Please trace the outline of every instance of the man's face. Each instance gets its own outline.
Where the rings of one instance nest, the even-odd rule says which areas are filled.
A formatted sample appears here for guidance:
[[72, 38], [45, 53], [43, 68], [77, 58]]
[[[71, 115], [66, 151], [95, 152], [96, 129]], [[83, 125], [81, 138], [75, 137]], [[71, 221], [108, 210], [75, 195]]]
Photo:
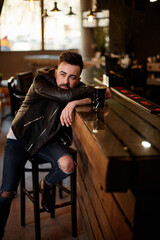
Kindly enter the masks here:
[[80, 67], [75, 65], [72, 65], [68, 63], [64, 62], [62, 62], [58, 67], [58, 68], [59, 69], [55, 70], [55, 74], [56, 80], [58, 87], [66, 89], [73, 88], [79, 83], [80, 79]]

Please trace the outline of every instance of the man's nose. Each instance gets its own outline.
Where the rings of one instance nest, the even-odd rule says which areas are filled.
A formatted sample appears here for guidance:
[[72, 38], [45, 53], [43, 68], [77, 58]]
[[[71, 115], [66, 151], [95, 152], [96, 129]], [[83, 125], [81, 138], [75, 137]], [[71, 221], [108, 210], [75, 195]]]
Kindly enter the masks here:
[[67, 75], [64, 80], [64, 83], [67, 84], [69, 83], [69, 77]]

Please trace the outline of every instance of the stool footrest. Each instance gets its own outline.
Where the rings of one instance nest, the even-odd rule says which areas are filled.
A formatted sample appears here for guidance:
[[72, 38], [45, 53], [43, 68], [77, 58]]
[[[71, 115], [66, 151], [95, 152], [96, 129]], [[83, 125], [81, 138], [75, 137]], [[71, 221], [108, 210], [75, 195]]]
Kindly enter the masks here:
[[58, 208], [64, 207], [70, 205], [71, 205], [72, 201], [70, 201], [66, 202], [57, 204], [55, 204], [55, 209]]
[[71, 191], [62, 185], [58, 183], [53, 184], [58, 187], [64, 191], [69, 194], [71, 194]]
[[45, 212], [46, 212], [45, 209], [41, 208], [39, 210], [40, 213]]
[[22, 188], [22, 190], [25, 194], [25, 196], [26, 194], [33, 203], [34, 201], [34, 199], [32, 195], [30, 194], [34, 192], [33, 191], [29, 191], [24, 188]]
[[[38, 168], [38, 171], [43, 172], [48, 172], [52, 169], [50, 168]], [[25, 170], [24, 168], [25, 172], [31, 172], [32, 170], [32, 168], [25, 168]]]

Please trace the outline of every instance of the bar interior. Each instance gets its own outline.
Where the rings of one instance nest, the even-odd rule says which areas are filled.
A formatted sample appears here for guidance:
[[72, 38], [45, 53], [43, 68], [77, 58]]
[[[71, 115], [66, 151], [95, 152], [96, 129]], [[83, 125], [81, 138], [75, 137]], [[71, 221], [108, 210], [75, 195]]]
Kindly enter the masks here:
[[[35, 165], [33, 158], [28, 159], [15, 197], [12, 202], [10, 213], [5, 230], [3, 240], [38, 239], [73, 240], [149, 240], [160, 239], [160, 140], [160, 0], [59, 0], [55, 2], [51, 0], [0, 0], [0, 144], [0, 187], [2, 182], [4, 150], [7, 136], [12, 122], [37, 74], [43, 71], [58, 67], [59, 55], [65, 51], [74, 52], [82, 55], [84, 66], [81, 76], [81, 82], [88, 86], [104, 86], [110, 90], [111, 97], [105, 99], [104, 107], [96, 107], [91, 104], [80, 105], [75, 107], [71, 126], [73, 138], [70, 148], [76, 162], [76, 171], [65, 179], [55, 183], [54, 188], [55, 199], [53, 212], [49, 213], [40, 208], [41, 195], [39, 191], [39, 182], [50, 169], [50, 165], [45, 166], [43, 161], [41, 168], [36, 170], [39, 164]], [[34, 176], [32, 193], [32, 176]], [[29, 134], [34, 135], [34, 131]]]

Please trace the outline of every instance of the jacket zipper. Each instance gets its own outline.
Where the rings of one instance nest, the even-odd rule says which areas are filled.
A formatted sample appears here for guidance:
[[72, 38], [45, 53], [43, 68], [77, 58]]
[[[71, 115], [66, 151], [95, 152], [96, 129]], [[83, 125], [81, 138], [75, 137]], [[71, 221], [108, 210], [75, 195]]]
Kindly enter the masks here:
[[[58, 109], [58, 107], [57, 107], [51, 116], [46, 127], [41, 133], [38, 137], [37, 139], [41, 137], [43, 135], [47, 128], [49, 124], [49, 123], [57, 111]], [[35, 141], [29, 146], [28, 150], [30, 150], [34, 144], [35, 142]]]
[[44, 119], [44, 116], [41, 116], [37, 118], [25, 124], [24, 123], [24, 127], [25, 127], [30, 124], [41, 119]]

